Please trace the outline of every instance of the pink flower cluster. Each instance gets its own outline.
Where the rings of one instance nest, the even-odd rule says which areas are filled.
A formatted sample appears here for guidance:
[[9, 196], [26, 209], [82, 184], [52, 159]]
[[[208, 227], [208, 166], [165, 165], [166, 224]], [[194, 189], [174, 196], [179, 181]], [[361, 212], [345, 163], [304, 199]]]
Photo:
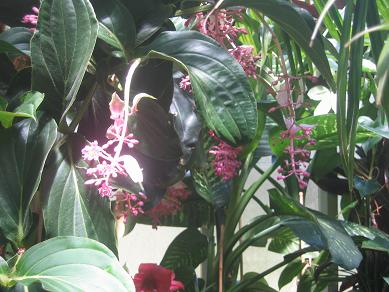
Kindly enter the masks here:
[[32, 10], [33, 14], [28, 14], [24, 16], [21, 22], [30, 26], [31, 26], [31, 30], [35, 30], [38, 20], [39, 9], [36, 7], [32, 7]]
[[[242, 45], [237, 45], [236, 40], [240, 34], [247, 34], [247, 31], [243, 28], [239, 28], [234, 25], [236, 17], [240, 18], [241, 10], [233, 10], [219, 9], [208, 17], [202, 13], [197, 13], [193, 18], [189, 18], [184, 25], [188, 26], [192, 23], [194, 23], [196, 28], [202, 33], [214, 39], [224, 47], [229, 49], [229, 53], [239, 62], [246, 74], [248, 76], [256, 79], [256, 70], [255, 63], [259, 60], [259, 56], [254, 54], [254, 49], [252, 46]], [[190, 85], [189, 76], [185, 76], [180, 83], [181, 88], [191, 93], [192, 89]]]
[[108, 128], [106, 136], [109, 140], [104, 145], [100, 146], [96, 140], [83, 148], [81, 152], [84, 160], [89, 161], [90, 166], [85, 173], [91, 177], [85, 184], [92, 184], [99, 188], [99, 194], [104, 197], [111, 197], [114, 193], [110, 182], [110, 178], [115, 178], [119, 174], [130, 177], [133, 182], [140, 183], [143, 181], [143, 176], [142, 171], [136, 159], [130, 155], [121, 155], [122, 146], [125, 144], [130, 151], [139, 141], [135, 139], [132, 133], [123, 133], [124, 127], [124, 103], [115, 92], [110, 103], [111, 117], [113, 124]]
[[212, 147], [209, 151], [210, 154], [214, 155], [214, 159], [212, 162], [213, 167], [217, 176], [222, 177], [226, 182], [236, 176], [241, 165], [241, 161], [237, 160], [239, 154], [241, 150], [239, 147], [236, 148], [228, 144], [216, 136], [214, 132], [210, 131], [209, 134], [218, 144]]
[[146, 198], [143, 194], [137, 195], [122, 191], [117, 191], [115, 194], [115, 198], [116, 200], [114, 209], [117, 218], [124, 217], [124, 223], [128, 222], [127, 221], [129, 216], [133, 216], [134, 217], [144, 213], [143, 207], [145, 202]]
[[[298, 125], [294, 123], [290, 123], [286, 122], [288, 129], [280, 133], [281, 138], [289, 140], [289, 145], [285, 148], [284, 152], [288, 154], [290, 161], [285, 159], [284, 163], [284, 167], [280, 167], [278, 170], [279, 175], [276, 179], [283, 180], [292, 175], [295, 175], [299, 185], [300, 189], [304, 190], [307, 186], [307, 180], [309, 179], [310, 173], [306, 171], [310, 159], [310, 155], [311, 151], [307, 150], [306, 147], [316, 144], [315, 140], [311, 138], [313, 127], [312, 125]], [[300, 141], [300, 145], [296, 145], [296, 141]]]
[[179, 182], [168, 188], [165, 197], [160, 201], [158, 205], [153, 208], [145, 213], [147, 215], [152, 218], [153, 228], [156, 228], [161, 222], [161, 218], [171, 215], [175, 215], [182, 207], [182, 202], [186, 200], [190, 195], [190, 193], [186, 186], [183, 182]]

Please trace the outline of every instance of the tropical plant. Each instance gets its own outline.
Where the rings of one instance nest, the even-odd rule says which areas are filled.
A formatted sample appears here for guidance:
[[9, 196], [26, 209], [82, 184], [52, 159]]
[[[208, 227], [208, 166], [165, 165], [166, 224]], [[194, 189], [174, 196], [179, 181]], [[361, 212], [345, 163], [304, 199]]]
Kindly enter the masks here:
[[[142, 264], [133, 279], [136, 291], [160, 290], [211, 291], [274, 291], [263, 277], [284, 266], [279, 280], [279, 289], [295, 277], [299, 278], [299, 291], [320, 291], [332, 282], [341, 282], [342, 289], [353, 287], [362, 291], [382, 291], [387, 288], [389, 239], [387, 221], [387, 164], [386, 153], [388, 134], [388, 45], [384, 42], [389, 21], [386, 1], [315, 1], [314, 5], [280, 0], [203, 1], [195, 0], [149, 0], [138, 2], [123, 0], [42, 0], [42, 1], [4, 1], [0, 6], [7, 15], [0, 15], [0, 102], [0, 211], [0, 285], [12, 291], [18, 289], [60, 291], [132, 291], [131, 278], [117, 261], [117, 239], [131, 231], [135, 224], [177, 226], [186, 228], [169, 246], [160, 264]], [[323, 189], [342, 197], [342, 219], [330, 217], [304, 206], [304, 199], [309, 178]], [[249, 246], [267, 245], [270, 250], [284, 254], [284, 260], [266, 270], [240, 275], [241, 257]], [[242, 226], [240, 221], [248, 203], [255, 201], [263, 210], [252, 221]], [[264, 182], [271, 182], [275, 188], [269, 189], [270, 207], [255, 196]], [[271, 156], [273, 160], [268, 170], [258, 168], [258, 160]], [[194, 271], [204, 260], [207, 272], [199, 278]], [[301, 263], [306, 254], [313, 255], [313, 263]], [[248, 185], [249, 173], [258, 173], [256, 180]], [[366, 27], [371, 28], [368, 37], [363, 35]]]

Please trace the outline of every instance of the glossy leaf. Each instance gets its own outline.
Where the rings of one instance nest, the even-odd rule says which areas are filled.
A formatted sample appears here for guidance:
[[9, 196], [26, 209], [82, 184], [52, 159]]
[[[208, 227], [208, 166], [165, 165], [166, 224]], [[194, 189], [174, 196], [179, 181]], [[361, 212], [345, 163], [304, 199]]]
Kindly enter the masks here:
[[94, 186], [88, 186], [84, 185], [84, 175], [79, 165], [77, 165], [80, 153], [80, 145], [82, 141], [78, 138], [72, 136], [60, 149], [56, 149], [53, 160], [45, 173], [42, 188], [42, 193], [44, 197], [43, 212], [46, 233], [49, 238], [57, 236], [71, 236], [86, 237], [97, 240], [104, 244], [117, 254], [117, 249], [115, 235], [115, 221], [111, 211], [110, 202], [106, 199], [101, 197]]
[[375, 121], [371, 120], [369, 117], [363, 116], [358, 119], [358, 121], [360, 126], [365, 129], [382, 137], [385, 138], [389, 139], [389, 128], [386, 122], [385, 124], [380, 123], [380, 118]]
[[208, 241], [205, 235], [201, 234], [196, 228], [188, 228], [179, 234], [172, 242], [167, 249], [161, 263], [161, 265], [174, 271], [177, 275], [177, 279], [182, 281], [186, 287], [191, 286], [191, 282], [193, 282], [193, 272], [207, 257], [208, 245]]
[[281, 273], [278, 280], [278, 285], [279, 289], [280, 289], [289, 283], [296, 277], [300, 274], [303, 269], [306, 263], [302, 263], [301, 259], [296, 259], [298, 260], [293, 261], [287, 265]]
[[[270, 287], [264, 277], [262, 279], [255, 282], [247, 286], [244, 291], [247, 292], [255, 292], [259, 291], [264, 292], [276, 292], [276, 290]], [[253, 272], [248, 272], [243, 275], [242, 282], [247, 281], [256, 276], [260, 274]]]
[[6, 129], [0, 129], [0, 164], [2, 167], [0, 174], [0, 207], [2, 218], [0, 221], [0, 228], [5, 236], [10, 240], [17, 243], [21, 243], [30, 228], [29, 217], [29, 205], [34, 195], [38, 188], [45, 161], [57, 135], [55, 121], [44, 116], [41, 116], [36, 123], [33, 119], [27, 119], [17, 123], [12, 128]]
[[9, 268], [8, 263], [3, 259], [5, 258], [0, 257], [0, 275], [3, 274], [7, 274], [9, 272]]
[[0, 33], [0, 53], [9, 53], [18, 55], [23, 54], [30, 55], [30, 41], [32, 36], [32, 32], [29, 29], [20, 27], [15, 27]]
[[313, 246], [322, 249], [326, 249], [330, 252], [333, 262], [347, 269], [352, 269], [358, 267], [362, 259], [362, 256], [358, 249], [339, 221], [330, 218], [318, 212], [314, 212], [309, 210], [291, 198], [282, 195], [273, 189], [268, 192], [275, 207], [276, 213], [285, 215], [302, 216], [308, 220], [302, 224], [299, 222], [293, 222], [286, 225], [301, 239]]
[[[329, 84], [331, 88], [335, 89], [335, 83], [333, 79], [323, 45], [319, 39], [315, 41], [312, 47], [309, 46], [311, 36], [313, 31], [309, 24], [306, 20], [307, 14], [301, 14], [290, 2], [281, 0], [275, 0], [271, 1], [265, 0], [245, 0], [241, 1], [233, 0], [224, 0], [222, 6], [223, 7], [240, 6], [256, 9], [279, 24], [296, 42], [302, 48], [315, 64]], [[311, 17], [310, 20], [314, 21]]]
[[44, 108], [50, 112], [58, 119], [66, 113], [75, 100], [77, 92], [81, 83], [89, 60], [94, 48], [97, 36], [98, 24], [94, 14], [93, 9], [88, 0], [44, 0], [40, 8], [37, 30], [31, 41], [32, 75], [32, 89], [45, 93]]
[[133, 286], [130, 277], [121, 266], [115, 256], [109, 249], [99, 242], [87, 238], [73, 237], [57, 237], [40, 243], [27, 250], [20, 258], [15, 267], [15, 272], [11, 274], [11, 278], [20, 283], [27, 286], [37, 281], [41, 282], [45, 290], [52, 291], [131, 291]]
[[[111, 45], [115, 44], [120, 49], [123, 56], [127, 57], [132, 50], [135, 44], [135, 38], [136, 34], [135, 23], [131, 14], [128, 10], [119, 0], [105, 1], [101, 1], [91, 0], [95, 12], [98, 19], [102, 25], [99, 25], [99, 35], [109, 36], [110, 43], [107, 38], [102, 38]], [[112, 33], [110, 34], [106, 31], [108, 30]]]
[[44, 96], [43, 93], [30, 91], [26, 93], [20, 97], [21, 103], [13, 112], [11, 112], [0, 110], [0, 121], [3, 127], [7, 128], [11, 127], [14, 119], [18, 117], [25, 118], [31, 118], [36, 121], [36, 110], [43, 100]]
[[255, 136], [257, 125], [257, 116], [255, 99], [245, 74], [240, 64], [213, 40], [197, 32], [191, 31], [189, 32], [163, 32], [149, 45], [142, 48], [142, 52], [149, 53], [150, 57], [163, 58], [174, 61], [182, 68], [188, 71], [190, 77], [196, 103], [208, 127], [231, 143], [236, 144], [249, 141]]
[[282, 228], [274, 235], [268, 247], [269, 251], [285, 254], [291, 253], [294, 252], [300, 248], [300, 245], [299, 240], [293, 232], [288, 228]]

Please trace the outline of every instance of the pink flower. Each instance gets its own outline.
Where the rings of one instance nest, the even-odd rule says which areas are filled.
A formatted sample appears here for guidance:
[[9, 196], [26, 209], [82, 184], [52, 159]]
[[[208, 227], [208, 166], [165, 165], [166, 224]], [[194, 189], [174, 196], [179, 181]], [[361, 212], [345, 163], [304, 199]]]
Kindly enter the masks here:
[[210, 136], [212, 136], [216, 142], [220, 143], [212, 147], [209, 153], [214, 155], [214, 159], [212, 163], [216, 175], [222, 177], [226, 182], [236, 176], [241, 165], [241, 162], [237, 160], [237, 158], [241, 150], [238, 148], [233, 147], [225, 142], [219, 138], [210, 130]]
[[98, 161], [102, 150], [103, 149], [99, 146], [97, 141], [95, 141], [85, 146], [81, 151], [84, 160], [86, 160], [90, 161], [94, 160]]
[[111, 187], [105, 182], [103, 182], [98, 190], [100, 195], [103, 197], [110, 197], [112, 194], [112, 187]]
[[174, 280], [175, 274], [170, 270], [156, 264], [148, 263], [142, 263], [138, 269], [138, 273], [134, 275], [133, 279], [136, 290], [136, 292], [172, 292], [184, 289], [184, 285], [180, 282]]
[[225, 41], [230, 42], [231, 39], [236, 39], [239, 34], [245, 34], [248, 32], [243, 28], [239, 28], [234, 25], [234, 16], [240, 16], [240, 10], [231, 10], [221, 9], [216, 11], [208, 17], [206, 24], [205, 21], [206, 21], [205, 17], [198, 14], [196, 16], [196, 21], [198, 21], [197, 27], [200, 32], [209, 36], [214, 39], [222, 45], [225, 45]]
[[247, 76], [252, 77], [256, 80], [256, 67], [255, 63], [259, 60], [259, 56], [254, 56], [253, 53], [253, 49], [255, 49], [251, 46], [241, 45], [243, 46], [238, 46], [234, 49], [230, 49], [229, 52], [240, 64], [244, 70]]
[[27, 24], [31, 26], [33, 31], [34, 29], [35, 31], [36, 24], [37, 26], [39, 10], [37, 7], [32, 7], [32, 12], [35, 14], [28, 14], [24, 16], [21, 22], [25, 24]]
[[180, 88], [184, 90], [185, 91], [189, 91], [187, 92], [192, 93], [192, 88], [189, 76], [188, 75], [184, 77], [183, 77], [180, 82], [179, 84]]
[[153, 228], [156, 228], [160, 223], [160, 219], [167, 216], [171, 215], [175, 215], [182, 207], [182, 202], [186, 200], [190, 196], [190, 192], [188, 190], [186, 185], [182, 182], [179, 182], [168, 188], [165, 197], [161, 200], [157, 206], [146, 212], [146, 216], [147, 215], [152, 218]]
[[119, 174], [130, 177], [136, 183], [141, 183], [143, 180], [143, 173], [136, 159], [129, 154], [121, 155], [121, 149], [124, 144], [131, 150], [139, 141], [135, 139], [132, 133], [127, 133], [123, 134], [124, 114], [124, 104], [116, 93], [114, 93], [110, 103], [111, 119], [113, 119], [113, 124], [108, 128], [106, 137], [109, 139], [104, 145], [99, 146], [97, 141], [92, 142], [81, 150], [84, 160], [90, 161], [90, 166], [85, 173], [92, 178], [85, 181], [85, 184], [95, 185], [99, 189], [99, 194], [103, 197], [107, 196], [111, 197], [114, 193], [113, 189], [110, 185], [110, 178], [115, 178]]

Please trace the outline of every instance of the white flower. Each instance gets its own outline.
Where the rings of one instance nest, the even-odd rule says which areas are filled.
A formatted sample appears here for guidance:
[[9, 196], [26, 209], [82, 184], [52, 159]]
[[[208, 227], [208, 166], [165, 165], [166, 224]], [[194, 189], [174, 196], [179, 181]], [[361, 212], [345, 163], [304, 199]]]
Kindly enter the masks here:
[[307, 94], [309, 98], [316, 101], [320, 101], [316, 108], [315, 107], [314, 114], [315, 116], [329, 113], [332, 109], [336, 114], [337, 104], [337, 97], [336, 93], [331, 92], [329, 89], [323, 86], [319, 85], [314, 87], [309, 90]]

